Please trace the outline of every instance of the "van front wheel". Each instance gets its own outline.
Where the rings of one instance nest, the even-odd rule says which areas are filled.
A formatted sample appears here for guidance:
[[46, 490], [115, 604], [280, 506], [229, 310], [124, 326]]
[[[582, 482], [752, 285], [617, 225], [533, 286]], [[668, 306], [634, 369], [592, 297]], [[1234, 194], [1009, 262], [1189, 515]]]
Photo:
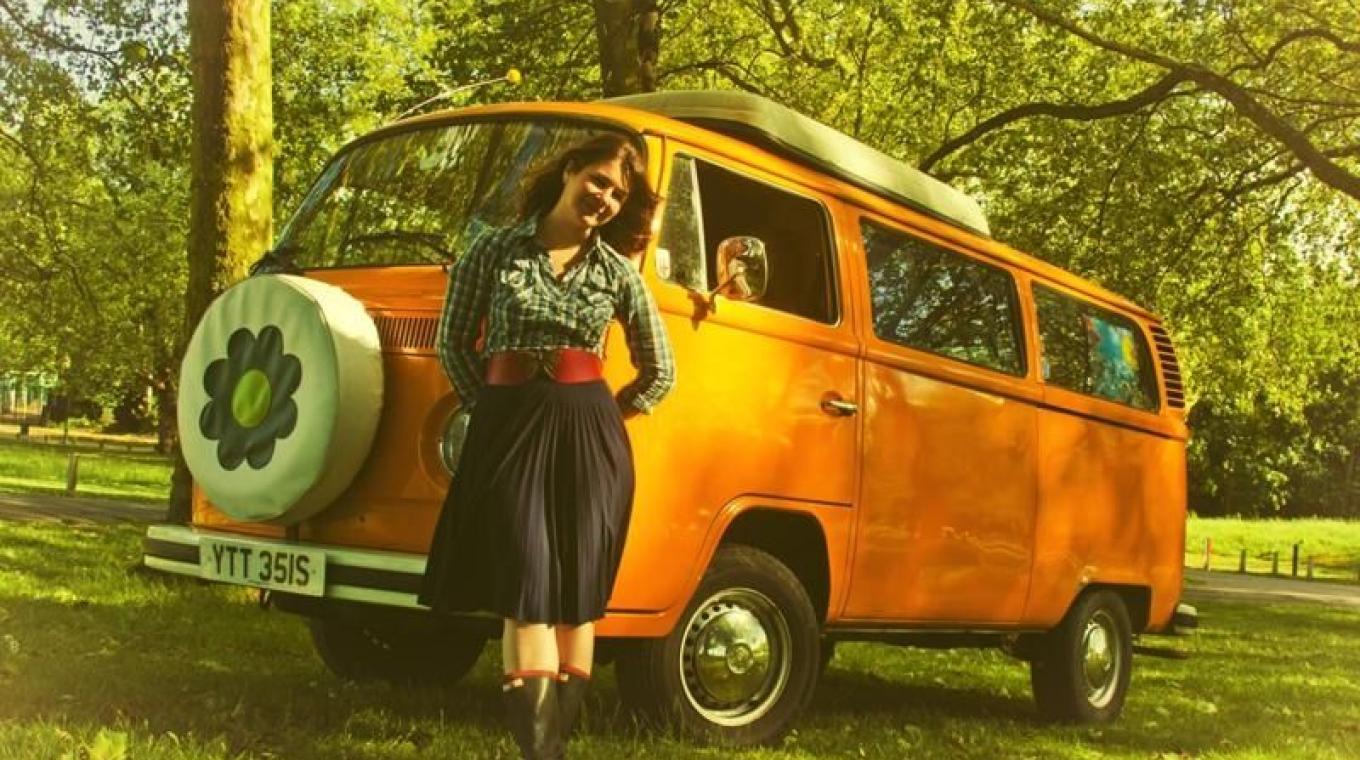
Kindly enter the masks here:
[[619, 686], [625, 702], [695, 738], [720, 744], [740, 746], [777, 743], [810, 700], [817, 680], [821, 652], [819, 622], [807, 594], [793, 571], [770, 554], [742, 544], [721, 547], [675, 628], [667, 637], [629, 642], [623, 646], [615, 663]]
[[1040, 713], [1047, 719], [1084, 723], [1107, 723], [1117, 718], [1122, 709], [1130, 681], [1132, 661], [1132, 633], [1127, 609], [1120, 595], [1108, 590], [1094, 590], [1080, 597], [1057, 628], [1043, 636], [1035, 650], [1035, 655], [1031, 662], [1031, 680], [1033, 692]]
[[427, 628], [403, 629], [392, 626], [368, 626], [338, 619], [312, 618], [308, 622], [314, 647], [320, 657], [331, 671], [342, 678], [358, 681], [378, 679], [406, 685], [445, 686], [458, 682], [475, 665], [484, 647], [486, 636], [472, 630]]

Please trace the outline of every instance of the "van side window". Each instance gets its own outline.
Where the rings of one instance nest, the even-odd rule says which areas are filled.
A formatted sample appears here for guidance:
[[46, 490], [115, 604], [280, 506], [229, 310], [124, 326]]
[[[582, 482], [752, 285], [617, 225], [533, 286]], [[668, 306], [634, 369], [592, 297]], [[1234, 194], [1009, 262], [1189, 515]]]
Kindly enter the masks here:
[[[770, 265], [767, 291], [756, 304], [826, 323], [835, 323], [839, 317], [835, 296], [834, 259], [826, 210], [816, 202], [697, 159], [678, 155], [670, 183], [659, 245], [669, 253], [658, 257], [658, 273], [666, 279], [697, 289], [708, 289], [718, 284], [716, 249], [724, 239], [735, 236], [754, 236], [764, 241]], [[693, 245], [703, 245], [703, 273], [694, 272], [686, 251]], [[697, 206], [681, 202], [684, 194], [697, 192]], [[692, 172], [692, 186], [684, 187], [685, 168]]]
[[864, 220], [861, 225], [866, 255], [875, 335], [885, 340], [1014, 375], [1025, 374], [1016, 289], [1012, 276], [1002, 269]]
[[1156, 382], [1152, 372], [1150, 352], [1143, 336], [1130, 319], [1039, 285], [1034, 286], [1042, 354], [1042, 374], [1045, 381], [1058, 386], [1146, 410], [1155, 410], [1158, 406]]
[[697, 291], [709, 291], [705, 258], [704, 232], [701, 220], [697, 179], [693, 158], [681, 155], [675, 158], [665, 198], [665, 209], [658, 241], [656, 258], [658, 275], [664, 279]]

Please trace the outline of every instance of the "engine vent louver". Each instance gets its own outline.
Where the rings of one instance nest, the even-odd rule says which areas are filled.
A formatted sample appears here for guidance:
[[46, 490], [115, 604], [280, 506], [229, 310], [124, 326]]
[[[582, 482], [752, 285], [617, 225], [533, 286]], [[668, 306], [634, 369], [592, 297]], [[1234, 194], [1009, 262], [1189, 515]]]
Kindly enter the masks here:
[[1166, 389], [1167, 401], [1168, 406], [1179, 409], [1184, 409], [1185, 405], [1184, 387], [1181, 373], [1175, 351], [1168, 333], [1161, 325], [1154, 324], [1150, 326], [1163, 376]]
[[433, 317], [395, 316], [384, 314], [373, 314], [378, 331], [382, 350], [389, 353], [428, 353], [434, 350], [437, 327], [437, 319]]

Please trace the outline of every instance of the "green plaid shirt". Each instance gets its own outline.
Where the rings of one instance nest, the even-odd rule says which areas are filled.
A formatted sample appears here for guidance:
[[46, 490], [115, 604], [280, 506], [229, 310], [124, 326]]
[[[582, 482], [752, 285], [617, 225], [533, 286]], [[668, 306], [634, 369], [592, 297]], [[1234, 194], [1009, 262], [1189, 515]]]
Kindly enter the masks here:
[[[608, 323], [616, 316], [623, 324], [633, 364], [639, 371], [637, 378], [617, 394], [620, 402], [646, 413], [673, 387], [675, 372], [673, 354], [656, 306], [638, 270], [596, 235], [587, 244], [586, 255], [559, 280], [554, 276], [545, 248], [536, 240], [537, 218], [513, 226], [487, 228], [477, 235], [449, 270], [449, 283], [436, 338], [437, 356], [460, 398], [471, 404], [484, 383], [485, 355], [501, 351], [582, 348], [601, 355]], [[474, 346], [483, 317], [488, 318], [484, 351], [479, 355]]]

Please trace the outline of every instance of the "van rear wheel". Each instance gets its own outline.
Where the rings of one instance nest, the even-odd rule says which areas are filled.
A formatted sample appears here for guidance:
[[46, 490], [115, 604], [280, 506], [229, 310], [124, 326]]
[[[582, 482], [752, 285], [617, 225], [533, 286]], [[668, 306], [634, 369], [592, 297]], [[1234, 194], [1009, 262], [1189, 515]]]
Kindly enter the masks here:
[[471, 630], [426, 628], [415, 630], [402, 630], [392, 626], [370, 626], [331, 618], [310, 618], [308, 622], [314, 647], [322, 660], [333, 673], [348, 680], [384, 680], [405, 685], [446, 686], [461, 680], [477, 662], [486, 642], [485, 635]]
[[615, 664], [622, 698], [648, 717], [674, 727], [687, 736], [719, 744], [739, 746], [777, 743], [810, 700], [817, 682], [821, 653], [819, 622], [806, 592], [792, 570], [768, 553], [746, 545], [721, 546], [678, 624], [668, 636], [624, 643]]
[[1132, 658], [1132, 631], [1126, 606], [1119, 594], [1106, 590], [1094, 590], [1080, 597], [1057, 628], [1043, 636], [1035, 648], [1035, 655], [1031, 662], [1031, 682], [1034, 696], [1041, 715], [1048, 719], [1081, 723], [1105, 723], [1115, 720], [1122, 710], [1131, 676]]

